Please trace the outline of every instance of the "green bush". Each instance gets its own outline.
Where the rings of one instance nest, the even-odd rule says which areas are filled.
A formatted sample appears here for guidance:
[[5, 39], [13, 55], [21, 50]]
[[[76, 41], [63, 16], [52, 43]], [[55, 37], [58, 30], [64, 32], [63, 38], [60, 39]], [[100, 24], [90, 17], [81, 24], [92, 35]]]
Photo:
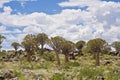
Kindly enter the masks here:
[[0, 57], [2, 57], [6, 55], [6, 52], [2, 51], [4, 52], [0, 52]]
[[63, 70], [64, 69], [71, 69], [73, 67], [79, 67], [81, 65], [77, 62], [68, 62], [62, 65]]
[[80, 71], [79, 75], [77, 77], [78, 79], [82, 79], [85, 78], [95, 80], [96, 78], [96, 76], [101, 75], [103, 75], [103, 71], [99, 69], [94, 68], [90, 68], [86, 67], [85, 68], [81, 68]]
[[55, 59], [54, 55], [53, 54], [45, 53], [42, 55], [42, 58], [46, 60], [47, 61], [54, 61]]
[[111, 71], [110, 72], [106, 74], [106, 80], [119, 80], [120, 78], [120, 73], [115, 73]]
[[14, 71], [15, 77], [18, 77], [22, 76], [22, 73], [17, 71]]
[[65, 74], [61, 73], [63, 74], [57, 73], [53, 75], [50, 79], [51, 80], [68, 80], [65, 78]]
[[77, 67], [81, 65], [77, 62], [68, 62], [67, 65], [73, 67]]

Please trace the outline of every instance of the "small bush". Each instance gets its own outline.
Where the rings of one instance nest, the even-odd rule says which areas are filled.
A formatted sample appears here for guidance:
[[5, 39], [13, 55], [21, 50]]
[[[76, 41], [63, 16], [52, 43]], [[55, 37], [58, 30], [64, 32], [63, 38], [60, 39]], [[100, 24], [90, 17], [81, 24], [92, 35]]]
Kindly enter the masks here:
[[63, 65], [62, 66], [63, 69], [69, 69], [73, 67], [79, 67], [81, 65], [77, 62], [70, 62], [66, 63]]
[[18, 77], [22, 76], [22, 73], [17, 71], [14, 71], [15, 77]]
[[77, 67], [81, 65], [77, 62], [68, 62], [67, 65], [73, 67]]
[[53, 54], [45, 53], [42, 55], [42, 58], [46, 60], [47, 61], [54, 61], [55, 59], [54, 55]]
[[82, 79], [85, 78], [94, 80], [95, 78], [95, 76], [99, 75], [103, 75], [103, 71], [99, 69], [94, 68], [96, 69], [86, 67], [85, 68], [81, 68], [80, 71], [79, 76], [78, 74], [78, 79]]
[[120, 73], [115, 73], [111, 71], [108, 73], [107, 72], [106, 79], [109, 80], [119, 80], [120, 78]]
[[63, 74], [57, 73], [53, 75], [50, 80], [68, 80], [65, 78], [65, 74], [61, 73]]
[[2, 51], [4, 52], [0, 52], [0, 57], [2, 57], [6, 55], [6, 52]]

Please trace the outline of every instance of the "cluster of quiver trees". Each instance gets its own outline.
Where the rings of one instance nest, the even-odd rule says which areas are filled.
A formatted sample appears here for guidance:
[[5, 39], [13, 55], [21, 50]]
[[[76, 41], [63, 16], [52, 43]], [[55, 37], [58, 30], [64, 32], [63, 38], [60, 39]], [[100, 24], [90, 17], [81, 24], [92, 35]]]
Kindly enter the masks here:
[[[74, 52], [76, 52], [77, 50], [78, 55], [84, 54], [83, 53], [83, 51], [87, 53], [91, 53], [93, 56], [96, 62], [96, 65], [99, 66], [100, 64], [100, 58], [99, 60], [100, 53], [110, 53], [111, 49], [111, 47], [115, 48], [115, 49], [118, 54], [119, 57], [120, 55], [120, 42], [116, 41], [110, 44], [110, 45], [104, 40], [100, 38], [98, 38], [92, 39], [87, 42], [81, 40], [75, 43], [71, 41], [69, 41], [65, 39], [64, 38], [59, 36], [48, 38], [48, 36], [44, 33], [40, 33], [36, 35], [32, 34], [28, 34], [26, 35], [21, 43], [15, 42], [14, 42], [10, 45], [13, 46], [15, 50], [16, 53], [17, 51], [20, 46], [24, 49], [27, 54], [26, 53], [27, 57], [27, 61], [30, 62], [31, 60], [31, 56], [35, 54], [36, 53], [38, 53], [42, 55], [44, 54], [44, 46], [47, 45], [55, 51], [56, 60], [59, 67], [61, 63], [60, 62], [59, 54], [61, 53], [65, 55], [65, 62], [69, 62], [69, 55], [72, 54], [73, 54], [73, 58], [74, 56]], [[2, 45], [3, 39], [5, 39], [5, 37], [1, 35], [0, 36], [0, 48], [2, 48], [1, 43]]]

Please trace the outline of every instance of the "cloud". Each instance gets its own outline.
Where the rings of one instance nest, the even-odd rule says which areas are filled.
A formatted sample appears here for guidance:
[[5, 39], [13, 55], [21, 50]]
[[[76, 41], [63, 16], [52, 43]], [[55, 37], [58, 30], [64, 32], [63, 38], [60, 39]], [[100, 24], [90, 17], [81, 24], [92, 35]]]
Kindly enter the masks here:
[[3, 7], [4, 13], [5, 14], [9, 14], [13, 11], [12, 10], [10, 6], [5, 7], [7, 6]]
[[2, 8], [5, 3], [9, 3], [11, 1], [9, 0], [0, 0], [0, 8]]
[[[120, 35], [119, 37], [120, 31], [119, 33], [120, 27], [120, 3], [111, 2], [107, 2], [98, 0], [70, 0], [66, 2], [59, 3], [59, 5], [63, 7], [67, 7], [67, 10], [66, 8], [61, 11], [60, 13], [52, 15], [50, 15], [46, 13], [38, 12], [34, 12], [30, 14], [11, 14], [12, 10], [9, 6], [5, 7], [4, 5], [4, 12], [0, 13], [0, 22], [2, 25], [0, 28], [1, 33], [5, 35], [7, 37], [3, 45], [5, 44], [9, 45], [12, 43], [10, 42], [16, 41], [21, 42], [25, 35], [29, 33], [34, 33], [34, 34], [42, 32], [44, 32], [50, 36], [50, 37], [57, 36], [61, 36], [67, 39], [72, 41], [85, 40], [87, 41], [93, 38], [95, 38], [99, 37], [104, 39], [108, 41], [109, 42], [117, 41], [120, 40]], [[77, 9], [71, 9], [68, 7], [73, 7], [76, 6], [80, 7], [87, 6], [88, 6], [86, 10], [81, 10], [81, 8]], [[14, 28], [13, 30], [9, 30], [8, 28], [9, 26]], [[9, 43], [7, 42], [9, 39]]]
[[[98, 0], [91, 0], [93, 1], [89, 0], [67, 0], [69, 1], [59, 3], [59, 6], [64, 7], [71, 7], [75, 6], [73, 7], [78, 6], [76, 7], [80, 6], [79, 7], [89, 6], [98, 5], [99, 2], [100, 3], [102, 1]], [[96, 5], [95, 3], [96, 3], [97, 3]]]

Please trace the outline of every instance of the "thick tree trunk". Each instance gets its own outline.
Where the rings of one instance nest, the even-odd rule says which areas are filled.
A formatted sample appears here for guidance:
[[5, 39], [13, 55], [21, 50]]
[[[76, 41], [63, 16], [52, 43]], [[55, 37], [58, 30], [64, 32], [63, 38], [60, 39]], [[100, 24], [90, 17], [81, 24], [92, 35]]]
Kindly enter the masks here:
[[59, 55], [59, 51], [56, 51], [56, 55], [57, 65], [60, 66], [60, 60]]
[[93, 59], [96, 59], [96, 53], [93, 53]]
[[41, 52], [42, 56], [44, 52], [43, 48], [43, 45], [41, 45]]
[[100, 60], [99, 55], [100, 57], [99, 53], [100, 52], [96, 53], [96, 66], [99, 66], [100, 64]]
[[31, 62], [31, 53], [29, 52], [27, 52], [27, 61], [30, 62]]
[[2, 46], [0, 44], [0, 52], [3, 52], [1, 50]]
[[117, 56], [120, 57], [120, 52], [119, 50]]
[[68, 55], [68, 53], [64, 53], [65, 55], [65, 62], [69, 62]]

